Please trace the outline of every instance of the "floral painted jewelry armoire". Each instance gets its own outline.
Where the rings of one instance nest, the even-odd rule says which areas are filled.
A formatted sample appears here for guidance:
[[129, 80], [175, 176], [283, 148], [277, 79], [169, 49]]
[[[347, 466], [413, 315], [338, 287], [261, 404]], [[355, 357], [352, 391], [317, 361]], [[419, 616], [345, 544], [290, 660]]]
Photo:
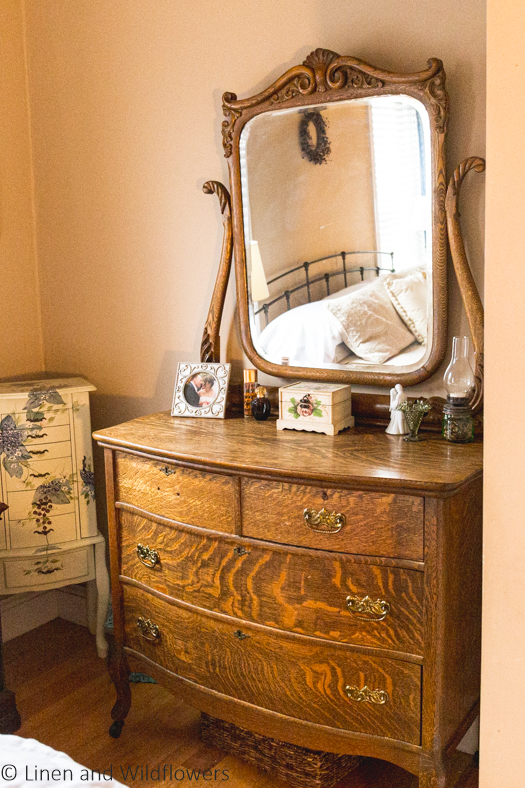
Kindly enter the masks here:
[[7, 507], [0, 517], [0, 595], [57, 588], [66, 585], [88, 582], [88, 617], [91, 630], [96, 633], [97, 652], [102, 658], [107, 654], [107, 646], [103, 632], [108, 600], [109, 584], [105, 558], [105, 541], [97, 529], [89, 401], [89, 392], [96, 388], [82, 377], [0, 384], [0, 499]]

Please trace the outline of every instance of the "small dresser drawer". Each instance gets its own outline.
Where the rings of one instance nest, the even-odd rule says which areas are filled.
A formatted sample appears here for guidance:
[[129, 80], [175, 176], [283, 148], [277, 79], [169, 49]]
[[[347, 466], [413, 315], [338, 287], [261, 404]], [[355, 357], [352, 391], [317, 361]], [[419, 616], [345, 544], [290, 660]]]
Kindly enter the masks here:
[[60, 552], [38, 553], [31, 558], [7, 559], [3, 561], [3, 582], [6, 590], [44, 585], [64, 581], [71, 582], [75, 580], [81, 582], [93, 576], [93, 567], [92, 548], [83, 548], [79, 550], [64, 553]]
[[116, 469], [116, 500], [164, 517], [186, 523], [232, 534], [235, 530], [235, 513], [237, 508], [235, 479], [228, 476], [197, 471], [174, 465], [117, 452], [115, 457]]
[[340, 552], [405, 559], [423, 560], [424, 499], [414, 496], [340, 490], [248, 479], [242, 479], [242, 535], [283, 543]]
[[242, 562], [235, 551], [238, 540], [205, 535], [198, 529], [183, 529], [155, 522], [118, 508], [121, 551], [121, 574], [162, 593], [197, 606], [236, 616], [242, 617], [241, 599], [242, 587]]
[[133, 587], [124, 585], [125, 645], [156, 663], [200, 685], [236, 699], [294, 718], [336, 728], [396, 739], [418, 745], [420, 740], [421, 667], [411, 663], [362, 655], [342, 645], [330, 645], [308, 638], [280, 633], [238, 621], [215, 617], [175, 605]]
[[243, 597], [243, 618], [267, 626], [344, 643], [399, 651], [418, 656], [423, 656], [423, 572], [375, 565], [354, 561], [350, 556], [326, 552], [257, 544], [250, 540], [245, 546], [247, 553], [242, 559]]

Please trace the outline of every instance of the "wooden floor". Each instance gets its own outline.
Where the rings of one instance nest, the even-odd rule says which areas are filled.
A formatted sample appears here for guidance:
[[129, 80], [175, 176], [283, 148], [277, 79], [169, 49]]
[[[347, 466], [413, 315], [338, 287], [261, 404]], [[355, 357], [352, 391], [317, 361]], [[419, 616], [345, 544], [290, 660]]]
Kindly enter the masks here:
[[[174, 769], [214, 769], [216, 779], [205, 784], [216, 785], [224, 782], [230, 788], [295, 788], [202, 743], [199, 737], [199, 713], [157, 685], [137, 684], [132, 686], [132, 707], [120, 738], [116, 740], [109, 736], [110, 712], [115, 696], [104, 662], [97, 658], [94, 639], [86, 629], [61, 619], [55, 620], [4, 645], [6, 686], [16, 693], [17, 706], [23, 721], [18, 735], [36, 739], [66, 753], [83, 765], [100, 771], [112, 768], [113, 779], [139, 788], [156, 785], [190, 785], [189, 779], [160, 780], [147, 777], [145, 769], [172, 765]], [[366, 759], [361, 768], [339, 784], [338, 788], [417, 788], [417, 780], [403, 771], [382, 762]], [[461, 788], [478, 788], [477, 769], [461, 784]], [[133, 768], [133, 777], [125, 770]]]

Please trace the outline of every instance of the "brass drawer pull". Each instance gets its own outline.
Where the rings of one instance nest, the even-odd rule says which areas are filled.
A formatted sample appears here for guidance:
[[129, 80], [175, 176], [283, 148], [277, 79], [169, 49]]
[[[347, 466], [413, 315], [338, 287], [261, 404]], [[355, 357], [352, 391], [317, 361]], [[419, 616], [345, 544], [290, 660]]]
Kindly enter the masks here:
[[244, 633], [240, 630], [236, 630], [233, 634], [236, 639], [243, 640], [250, 637], [248, 634]]
[[345, 515], [341, 513], [329, 512], [324, 508], [319, 511], [312, 508], [305, 508], [303, 512], [304, 523], [313, 531], [321, 533], [335, 533], [339, 532], [346, 521]]
[[160, 631], [158, 626], [150, 619], [145, 619], [140, 615], [137, 620], [137, 626], [140, 631], [141, 635], [147, 640], [152, 642], [156, 641], [160, 639]]
[[138, 542], [136, 549], [137, 555], [139, 559], [146, 567], [151, 568], [160, 563], [160, 557], [158, 551], [152, 549], [147, 546], [145, 546]]
[[172, 475], [176, 473], [176, 470], [174, 470], [170, 468], [167, 466], [165, 466], [165, 467], [161, 469], [161, 472], [167, 476]]
[[49, 436], [45, 433], [40, 433], [42, 434], [35, 435], [31, 434], [27, 436], [26, 440], [29, 439], [37, 440], [40, 439], [44, 439], [42, 438], [47, 437]]
[[365, 685], [361, 690], [356, 686], [345, 686], [345, 693], [351, 701], [360, 702], [367, 702], [380, 705], [383, 705], [390, 701], [390, 696], [385, 690], [371, 690]]
[[384, 620], [389, 613], [391, 608], [389, 603], [379, 599], [374, 601], [368, 596], [361, 598], [354, 596], [348, 596], [346, 600], [347, 608], [349, 612], [357, 615], [359, 620], [372, 622]]
[[46, 450], [29, 450], [29, 453], [32, 455], [42, 455], [46, 453], [49, 453], [49, 450], [45, 449]]
[[250, 551], [245, 548], [241, 546], [237, 546], [233, 548], [233, 552], [238, 556], [249, 554]]

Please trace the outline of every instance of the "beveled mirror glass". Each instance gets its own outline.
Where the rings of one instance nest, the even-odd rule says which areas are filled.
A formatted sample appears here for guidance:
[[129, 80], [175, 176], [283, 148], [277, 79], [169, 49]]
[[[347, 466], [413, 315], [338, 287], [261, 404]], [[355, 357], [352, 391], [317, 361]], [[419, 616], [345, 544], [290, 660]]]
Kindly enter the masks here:
[[443, 359], [446, 341], [446, 249], [444, 211], [445, 181], [443, 148], [448, 104], [441, 61], [431, 60], [424, 72], [403, 75], [383, 72], [363, 62], [318, 49], [301, 65], [290, 70], [265, 91], [250, 99], [239, 100], [227, 93], [223, 99], [227, 120], [224, 126], [225, 151], [230, 163], [238, 301], [243, 347], [254, 365], [268, 373], [288, 377], [390, 385], [393, 381], [409, 385], [429, 377]]

